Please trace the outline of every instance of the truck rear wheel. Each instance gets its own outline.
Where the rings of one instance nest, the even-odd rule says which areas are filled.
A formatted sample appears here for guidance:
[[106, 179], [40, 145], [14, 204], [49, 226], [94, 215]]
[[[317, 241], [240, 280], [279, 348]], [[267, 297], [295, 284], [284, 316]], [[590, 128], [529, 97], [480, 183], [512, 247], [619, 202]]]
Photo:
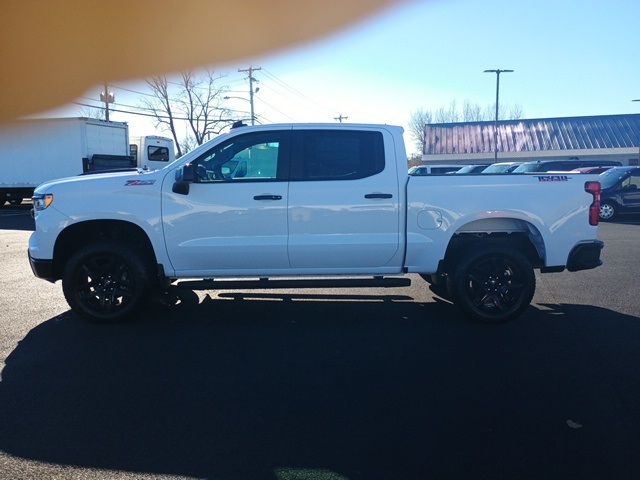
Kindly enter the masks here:
[[139, 253], [126, 245], [114, 242], [101, 242], [83, 247], [69, 259], [63, 274], [63, 290], [66, 300], [73, 311], [89, 321], [107, 323], [123, 321], [131, 316], [144, 302], [149, 284], [149, 275]]
[[535, 277], [532, 265], [527, 257], [508, 245], [487, 245], [469, 252], [460, 259], [454, 269], [454, 274], [449, 278], [450, 288], [454, 303], [473, 319], [486, 323], [503, 323], [518, 316], [530, 305], [535, 289]]

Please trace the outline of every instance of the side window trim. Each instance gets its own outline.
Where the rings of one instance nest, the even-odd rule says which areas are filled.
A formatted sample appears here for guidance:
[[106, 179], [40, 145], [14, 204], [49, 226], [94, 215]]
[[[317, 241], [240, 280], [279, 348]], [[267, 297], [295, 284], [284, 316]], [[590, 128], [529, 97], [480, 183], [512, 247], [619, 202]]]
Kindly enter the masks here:
[[[350, 181], [359, 180], [377, 175], [381, 173], [385, 170], [387, 161], [385, 153], [384, 135], [380, 131], [374, 130], [359, 130], [325, 129], [321, 128], [311, 129], [292, 129], [289, 175], [288, 176], [290, 182], [329, 181]], [[369, 133], [377, 135], [376, 139], [377, 147], [379, 151], [381, 166], [370, 173], [369, 172], [365, 175], [343, 178], [326, 176], [328, 177], [303, 178], [303, 171], [301, 162], [297, 159], [303, 158], [303, 146], [304, 136], [313, 133], [319, 134], [323, 132], [330, 134], [335, 132], [356, 134]]]

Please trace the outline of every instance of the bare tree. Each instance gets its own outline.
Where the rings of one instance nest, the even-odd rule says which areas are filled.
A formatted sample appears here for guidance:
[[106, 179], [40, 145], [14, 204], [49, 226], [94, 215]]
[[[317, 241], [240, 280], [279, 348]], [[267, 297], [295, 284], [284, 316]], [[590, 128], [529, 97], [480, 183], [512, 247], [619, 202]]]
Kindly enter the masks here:
[[176, 122], [174, 118], [174, 111], [177, 98], [169, 91], [169, 83], [166, 76], [156, 76], [145, 81], [152, 91], [153, 97], [143, 99], [142, 101], [149, 110], [153, 112], [156, 120], [156, 126], [164, 128], [170, 132], [174, 140], [177, 155], [179, 158], [183, 154], [176, 128]]
[[[161, 126], [170, 132], [176, 145], [177, 155], [180, 156], [195, 147], [202, 144], [212, 135], [218, 134], [225, 127], [232, 123], [231, 111], [223, 106], [224, 96], [228, 89], [226, 85], [220, 84], [222, 77], [210, 69], [199, 75], [189, 71], [181, 73], [178, 83], [169, 82], [165, 76], [153, 77], [146, 81], [154, 96], [142, 101], [155, 117], [157, 126]], [[177, 124], [185, 121], [190, 133], [185, 139], [179, 138]]]
[[200, 79], [191, 72], [185, 72], [181, 74], [181, 87], [183, 91], [181, 103], [182, 110], [186, 115], [187, 121], [197, 145], [204, 143], [209, 135], [219, 133], [221, 129], [229, 124], [230, 111], [222, 106], [223, 97], [228, 89], [225, 85], [218, 86], [217, 82], [223, 77], [208, 69]]
[[104, 114], [104, 109], [100, 107], [91, 107], [85, 106], [87, 107], [81, 107], [78, 111], [80, 116], [88, 118], [100, 120], [104, 120], [105, 115]]
[[417, 149], [424, 154], [426, 150], [425, 126], [433, 121], [433, 115], [432, 111], [420, 108], [411, 113], [409, 121], [409, 132], [415, 143]]
[[[502, 104], [501, 102], [498, 114], [498, 120], [516, 120], [522, 118], [523, 114], [523, 107], [519, 104]], [[495, 103], [487, 105], [484, 110], [484, 120], [490, 121], [495, 119]]]
[[436, 110], [435, 115], [435, 119], [436, 123], [450, 123], [459, 121], [459, 116], [456, 99], [455, 99], [450, 102], [449, 107], [441, 107]]
[[462, 115], [462, 120], [466, 122], [477, 121], [481, 121], [486, 119], [482, 107], [476, 103], [472, 103], [468, 100], [464, 100]]
[[508, 119], [515, 120], [521, 119], [523, 115], [523, 109], [522, 105], [518, 104], [512, 104], [509, 108]]

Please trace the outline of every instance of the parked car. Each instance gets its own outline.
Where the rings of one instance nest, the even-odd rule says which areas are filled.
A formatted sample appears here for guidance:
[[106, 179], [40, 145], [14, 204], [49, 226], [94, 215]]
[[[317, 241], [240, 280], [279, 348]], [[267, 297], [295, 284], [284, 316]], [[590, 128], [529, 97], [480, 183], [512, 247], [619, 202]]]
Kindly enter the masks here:
[[421, 166], [414, 166], [409, 169], [408, 174], [413, 176], [434, 175], [441, 175], [457, 171], [463, 166], [460, 165], [425, 165]]
[[599, 174], [613, 168], [612, 166], [597, 166], [595, 167], [587, 167], [577, 168], [568, 172], [570, 173], [593, 174]]
[[463, 167], [456, 171], [450, 173], [457, 174], [475, 174], [480, 173], [489, 166], [487, 165], [468, 165]]
[[502, 173], [504, 174], [513, 172], [516, 168], [522, 164], [522, 162], [498, 162], [500, 163], [495, 163], [489, 166], [483, 170], [482, 174], [497, 174]]
[[520, 165], [512, 172], [515, 173], [531, 173], [557, 171], [566, 172], [573, 170], [577, 168], [603, 166], [620, 166], [623, 164], [619, 161], [597, 160], [551, 160], [547, 161], [537, 161], [527, 162]]
[[[597, 239], [599, 182], [550, 175], [548, 182], [534, 176], [408, 176], [402, 128], [388, 125], [292, 124], [235, 128], [195, 149], [164, 169], [73, 177], [45, 183], [37, 188], [33, 199], [36, 230], [29, 239], [29, 259], [35, 275], [53, 281], [62, 279], [62, 290], [73, 311], [88, 319], [105, 322], [127, 318], [154, 293], [163, 294], [173, 280], [207, 279], [214, 291], [242, 277], [265, 279], [244, 286], [264, 289], [274, 277], [297, 277], [288, 285], [306, 286], [318, 284], [317, 276], [333, 276], [320, 284], [335, 288], [390, 285], [404, 279], [379, 277], [419, 273], [472, 318], [491, 323], [506, 321], [525, 311], [535, 293], [535, 268], [543, 272], [574, 271], [599, 267], [603, 243]], [[343, 276], [361, 276], [357, 283]]]
[[606, 221], [614, 219], [618, 214], [640, 212], [640, 167], [614, 167], [600, 174], [599, 179], [602, 188], [601, 193], [600, 218]]

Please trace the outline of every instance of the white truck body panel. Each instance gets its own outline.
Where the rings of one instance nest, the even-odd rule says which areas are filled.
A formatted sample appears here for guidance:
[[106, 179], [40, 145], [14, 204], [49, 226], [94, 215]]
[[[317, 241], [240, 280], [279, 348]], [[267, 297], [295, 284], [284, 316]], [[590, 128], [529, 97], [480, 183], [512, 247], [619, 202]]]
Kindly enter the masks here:
[[0, 130], [0, 188], [33, 188], [49, 180], [81, 174], [83, 170], [82, 158], [91, 158], [92, 154], [129, 155], [128, 131], [126, 123], [116, 122], [107, 122], [85, 118], [54, 118], [44, 119], [23, 120], [1, 125]]
[[[527, 231], [546, 267], [565, 266], [570, 251], [577, 243], [597, 239], [597, 227], [589, 225], [588, 214], [592, 196], [584, 191], [585, 182], [597, 177], [584, 175], [564, 175], [562, 179], [544, 180], [549, 175], [489, 175], [408, 177], [401, 128], [381, 125], [306, 124], [244, 127], [221, 136], [191, 152], [167, 168], [153, 172], [94, 175], [53, 182], [40, 186], [36, 193], [54, 195], [53, 206], [35, 215], [37, 228], [30, 240], [30, 255], [38, 259], [52, 259], [57, 235], [67, 226], [83, 221], [104, 219], [128, 221], [142, 228], [149, 238], [157, 260], [169, 278], [317, 275], [379, 275], [406, 272], [435, 273], [454, 234], [464, 232]], [[172, 185], [183, 166], [236, 135], [275, 130], [296, 131], [306, 129], [372, 131], [381, 133], [384, 140], [385, 165], [383, 172], [358, 180], [191, 183], [188, 195], [172, 192]], [[277, 200], [265, 201], [252, 198], [261, 195], [281, 196]], [[364, 198], [369, 193], [390, 194], [391, 198]]]
[[597, 180], [597, 175], [570, 175], [567, 181], [540, 181], [538, 175], [480, 175], [452, 176], [411, 177], [408, 184], [407, 251], [406, 265], [409, 272], [435, 271], [439, 257], [433, 253], [446, 247], [455, 233], [528, 231], [532, 237], [539, 240], [539, 252], [543, 258], [546, 266], [565, 265], [570, 251], [579, 241], [597, 238], [597, 227], [588, 224], [588, 209], [591, 196], [584, 191], [584, 182]]

